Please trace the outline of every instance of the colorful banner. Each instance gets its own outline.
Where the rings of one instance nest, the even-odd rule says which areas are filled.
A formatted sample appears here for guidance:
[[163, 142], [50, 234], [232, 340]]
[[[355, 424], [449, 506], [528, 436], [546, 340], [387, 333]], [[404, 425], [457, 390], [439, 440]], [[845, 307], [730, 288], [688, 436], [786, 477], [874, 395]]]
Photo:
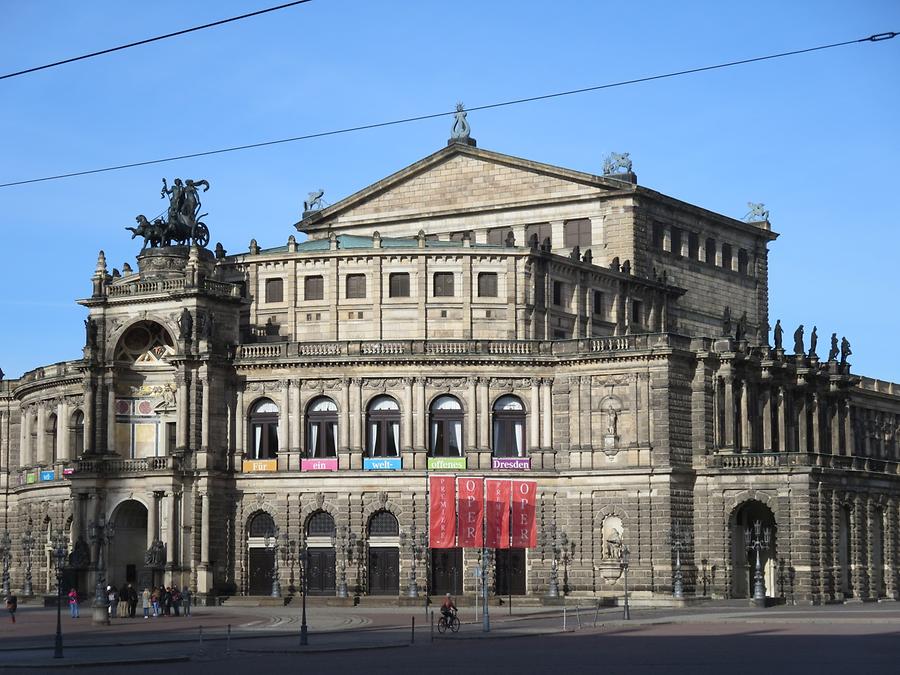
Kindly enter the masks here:
[[68, 477], [74, 474], [75, 473], [75, 469], [70, 467], [71, 468], [64, 468], [63, 471], [63, 476]]
[[486, 487], [486, 507], [487, 530], [485, 534], [485, 545], [490, 548], [508, 549], [510, 545], [509, 540], [509, 524], [511, 481], [507, 480], [488, 479], [485, 481]]
[[455, 478], [451, 476], [429, 476], [429, 488], [430, 508], [429, 512], [430, 546], [436, 549], [455, 547], [456, 531], [455, 494]]
[[39, 480], [43, 482], [44, 481], [51, 481], [55, 480], [55, 471], [51, 470], [42, 470], [39, 474]]
[[277, 459], [266, 459], [264, 460], [244, 460], [242, 466], [243, 472], [277, 472]]
[[364, 458], [363, 463], [363, 469], [367, 471], [381, 471], [385, 470], [394, 471], [398, 471], [402, 469], [402, 465], [401, 458], [397, 457], [392, 458]]
[[32, 484], [36, 482], [37, 482], [37, 474], [35, 473], [30, 473], [26, 474], [26, 484]]
[[315, 458], [307, 459], [301, 459], [301, 471], [338, 471], [338, 462], [337, 458]]
[[492, 459], [492, 468], [495, 470], [531, 470], [531, 458], [526, 457], [522, 458], [506, 458], [496, 457]]
[[513, 548], [534, 548], [536, 544], [536, 497], [537, 489], [535, 481], [513, 481], [512, 488], [512, 500], [511, 535]]
[[483, 546], [483, 539], [484, 487], [482, 478], [461, 477], [457, 480], [458, 500], [458, 519], [459, 523], [458, 546], [462, 547], [479, 548]]
[[430, 471], [434, 470], [447, 471], [466, 470], [466, 457], [432, 457], [427, 459], [427, 469]]

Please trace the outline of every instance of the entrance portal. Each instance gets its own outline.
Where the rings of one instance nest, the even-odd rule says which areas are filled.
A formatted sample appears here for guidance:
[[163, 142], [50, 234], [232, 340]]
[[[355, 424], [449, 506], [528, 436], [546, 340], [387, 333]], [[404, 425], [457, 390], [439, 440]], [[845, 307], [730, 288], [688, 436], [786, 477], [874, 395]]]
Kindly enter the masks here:
[[150, 570], [145, 568], [144, 559], [147, 548], [147, 533], [148, 511], [143, 504], [135, 500], [127, 500], [117, 506], [110, 519], [116, 530], [109, 547], [107, 583], [118, 588], [126, 582], [142, 588], [151, 583]]
[[749, 528], [755, 538], [755, 523], [760, 522], [760, 538], [767, 527], [770, 531], [771, 536], [768, 548], [758, 552], [763, 579], [764, 590], [766, 597], [777, 597], [783, 594], [783, 578], [779, 588], [777, 547], [777, 528], [772, 511], [764, 504], [755, 500], [750, 500], [740, 505], [733, 511], [731, 519], [732, 541], [732, 575], [731, 594], [733, 598], [752, 598], [756, 570], [757, 552], [747, 547], [745, 540], [745, 533]]
[[441, 595], [449, 593], [459, 596], [462, 592], [463, 561], [461, 548], [454, 548], [450, 549], [431, 549], [431, 594], [436, 595]]
[[526, 595], [526, 558], [525, 549], [516, 548], [514, 549], [495, 549], [496, 595]]
[[248, 555], [248, 562], [247, 591], [249, 595], [271, 595], [275, 563], [274, 539], [275, 533], [275, 524], [271, 516], [264, 512], [258, 512], [249, 521], [247, 545]]
[[373, 595], [399, 595], [400, 587], [399, 554], [399, 522], [393, 514], [385, 510], [381, 510], [374, 513], [369, 520], [367, 528], [369, 549], [368, 560], [368, 594]]

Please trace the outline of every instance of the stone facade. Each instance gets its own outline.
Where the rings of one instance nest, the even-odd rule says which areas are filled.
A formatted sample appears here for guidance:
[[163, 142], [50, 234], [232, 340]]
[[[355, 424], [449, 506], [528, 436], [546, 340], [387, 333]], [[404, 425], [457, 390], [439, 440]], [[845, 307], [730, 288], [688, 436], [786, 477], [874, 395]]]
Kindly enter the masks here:
[[[633, 174], [594, 177], [456, 143], [332, 206], [309, 214], [297, 225], [310, 239], [233, 255], [180, 246], [147, 249], [138, 256], [138, 272], [110, 276], [102, 252], [93, 275], [83, 359], [37, 368], [17, 380], [0, 381], [0, 460], [4, 523], [12, 541], [10, 585], [22, 589], [29, 573], [35, 592], [50, 591], [49, 535], [62, 529], [75, 549], [67, 575], [85, 592], [96, 584], [99, 566], [109, 582], [191, 584], [202, 596], [269, 593], [275, 575], [284, 594], [296, 594], [305, 549], [312, 592], [405, 595], [414, 575], [421, 590], [473, 593], [480, 549], [417, 551], [427, 524], [429, 467], [450, 466], [455, 474], [527, 478], [538, 482], [538, 548], [489, 554], [490, 590], [544, 596], [557, 576], [560, 591], [582, 597], [618, 596], [622, 590], [622, 552], [629, 550], [629, 582], [637, 597], [648, 601], [671, 596], [678, 540], [686, 593], [699, 596], [748, 597], [753, 575], [743, 531], [758, 520], [772, 535], [760, 561], [767, 595], [793, 603], [896, 598], [900, 504], [900, 387], [855, 376], [846, 362], [769, 346], [767, 254], [775, 235], [766, 223], [743, 223], [639, 187]], [[91, 526], [103, 518], [116, 528], [101, 565]], [[726, 306], [742, 332], [722, 328]], [[502, 470], [494, 460], [505, 454], [515, 468]], [[37, 541], [28, 552], [22, 544], [26, 531]]]

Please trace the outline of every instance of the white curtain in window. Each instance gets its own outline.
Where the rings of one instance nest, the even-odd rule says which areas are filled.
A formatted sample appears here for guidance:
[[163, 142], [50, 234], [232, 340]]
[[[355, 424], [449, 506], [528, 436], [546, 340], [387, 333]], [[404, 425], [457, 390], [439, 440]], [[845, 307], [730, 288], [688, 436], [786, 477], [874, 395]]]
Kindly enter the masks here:
[[524, 455], [523, 436], [524, 438], [524, 425], [520, 422], [516, 422], [514, 426], [515, 433], [516, 451], [518, 457], [523, 457]]
[[393, 437], [394, 445], [394, 453], [396, 454], [399, 449], [399, 422], [391, 422], [391, 429]]
[[378, 422], [371, 422], [370, 427], [369, 455], [373, 457], [376, 447], [376, 442], [378, 431]]
[[310, 429], [309, 452], [311, 457], [316, 457], [317, 444], [319, 429], [319, 423], [310, 424], [309, 431]]
[[495, 419], [493, 423], [493, 454], [496, 456], [502, 456], [502, 451], [505, 449], [501, 447], [502, 424]]
[[460, 420], [452, 422], [453, 427], [453, 431], [455, 442], [457, 454], [462, 457], [462, 446], [461, 442], [462, 432], [462, 424]]
[[438, 439], [438, 422], [432, 420], [431, 427], [431, 451], [432, 455], [436, 453], [437, 449]]
[[262, 425], [254, 425], [254, 436], [253, 459], [260, 459], [261, 446], [262, 430]]
[[337, 424], [332, 424], [331, 427], [333, 439], [333, 445], [335, 453], [336, 453], [338, 445], [338, 433]]

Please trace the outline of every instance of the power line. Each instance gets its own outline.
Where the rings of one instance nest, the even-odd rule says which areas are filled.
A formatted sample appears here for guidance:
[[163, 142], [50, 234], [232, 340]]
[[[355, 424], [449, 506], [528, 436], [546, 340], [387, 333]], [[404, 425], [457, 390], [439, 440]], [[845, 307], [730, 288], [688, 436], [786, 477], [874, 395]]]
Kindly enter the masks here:
[[[94, 174], [232, 152], [337, 135], [427, 120], [455, 114], [453, 110], [355, 126], [280, 139], [137, 162], [5, 183], [0, 183], [1, 188]], [[877, 42], [892, 39], [898, 36], [899, 32], [887, 32], [852, 40], [707, 66], [558, 92], [498, 102], [467, 108], [468, 112], [492, 109], [630, 85], [781, 58], [865, 42]]]
[[0, 80], [11, 78], [99, 56], [122, 50], [155, 42], [249, 18], [310, 2], [312, 0], [295, 0], [295, 1], [233, 17], [178, 31], [106, 49], [11, 73], [0, 75]]

